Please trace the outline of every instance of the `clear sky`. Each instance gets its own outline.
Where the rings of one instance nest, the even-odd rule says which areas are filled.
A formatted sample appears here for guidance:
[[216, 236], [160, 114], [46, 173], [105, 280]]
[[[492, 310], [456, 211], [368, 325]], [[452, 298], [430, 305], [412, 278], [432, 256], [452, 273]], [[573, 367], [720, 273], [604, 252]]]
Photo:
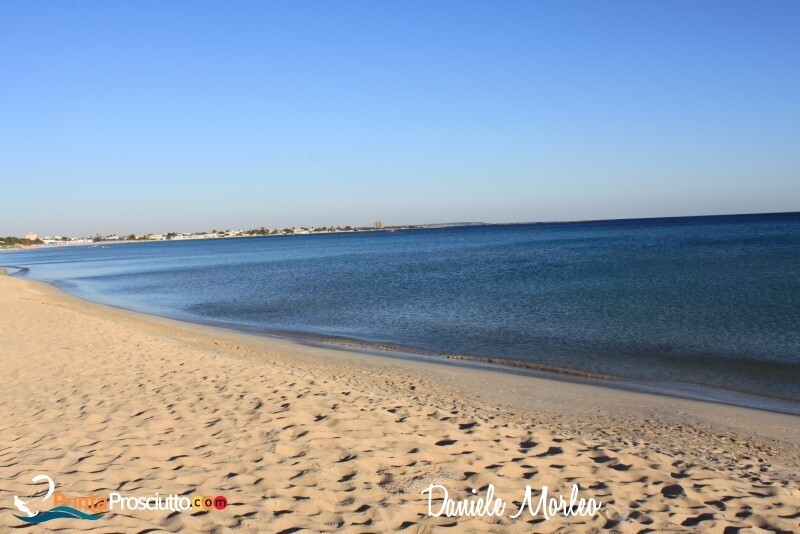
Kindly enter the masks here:
[[499, 222], [757, 212], [800, 210], [800, 1], [721, 1], [543, 2], [469, 1], [103, 2], [7, 1], [0, 3], [0, 235], [132, 233], [307, 225], [366, 225], [380, 218], [390, 224], [462, 221]]

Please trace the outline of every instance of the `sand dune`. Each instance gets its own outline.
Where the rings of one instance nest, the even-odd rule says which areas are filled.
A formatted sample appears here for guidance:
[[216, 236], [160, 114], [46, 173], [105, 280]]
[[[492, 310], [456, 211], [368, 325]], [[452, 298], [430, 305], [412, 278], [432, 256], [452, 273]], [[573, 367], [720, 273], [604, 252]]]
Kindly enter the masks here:
[[[54, 477], [60, 491], [71, 495], [130, 494], [224, 495], [230, 501], [227, 510], [191, 512], [140, 511], [109, 514], [97, 521], [59, 519], [46, 523], [49, 530], [113, 532], [203, 531], [292, 532], [296, 530], [366, 532], [426, 532], [438, 527], [453, 527], [451, 531], [584, 531], [594, 529], [640, 532], [668, 530], [722, 532], [727, 528], [800, 531], [800, 493], [797, 418], [624, 393], [598, 388], [597, 400], [578, 385], [366, 356], [153, 318], [81, 301], [40, 283], [0, 276], [0, 364], [4, 383], [0, 395], [0, 524], [3, 530], [32, 529], [14, 517], [13, 495], [28, 495], [30, 478], [40, 472]], [[593, 517], [446, 518], [427, 517], [427, 500], [420, 492], [430, 484], [441, 484], [460, 497], [490, 486], [511, 504], [521, 499], [526, 484], [567, 493], [574, 482], [585, 496], [601, 500], [603, 513]], [[629, 405], [670, 407], [672, 418], [657, 412], [652, 420]], [[758, 434], [746, 433], [748, 417]], [[575, 407], [563, 399], [585, 400]]]

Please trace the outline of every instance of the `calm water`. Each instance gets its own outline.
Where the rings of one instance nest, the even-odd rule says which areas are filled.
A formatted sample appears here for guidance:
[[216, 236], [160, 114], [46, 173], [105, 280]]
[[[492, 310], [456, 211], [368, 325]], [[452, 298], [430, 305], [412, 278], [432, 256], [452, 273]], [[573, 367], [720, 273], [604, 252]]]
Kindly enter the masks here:
[[178, 318], [248, 329], [338, 336], [371, 342], [386, 342], [437, 353], [499, 358], [621, 377], [642, 383], [694, 390], [736, 391], [800, 401], [800, 213], [792, 214], [636, 220], [583, 223], [493, 226], [374, 233], [165, 242], [29, 251], [0, 255], [0, 264], [29, 267], [24, 276], [51, 281], [82, 297], [127, 308]]

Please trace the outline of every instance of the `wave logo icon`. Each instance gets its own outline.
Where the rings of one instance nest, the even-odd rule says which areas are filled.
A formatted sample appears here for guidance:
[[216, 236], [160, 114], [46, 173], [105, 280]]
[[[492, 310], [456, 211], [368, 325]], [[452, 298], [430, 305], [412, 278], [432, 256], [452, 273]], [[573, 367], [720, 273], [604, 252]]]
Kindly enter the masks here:
[[25, 523], [34, 524], [44, 523], [51, 520], [64, 518], [75, 519], [96, 520], [102, 518], [105, 514], [101, 513], [97, 514], [88, 514], [68, 506], [57, 506], [49, 510], [43, 512], [35, 511], [32, 512], [29, 506], [32, 500], [39, 500], [37, 496], [39, 492], [39, 488], [42, 483], [47, 483], [47, 489], [40, 501], [45, 501], [53, 495], [55, 488], [55, 484], [52, 478], [46, 475], [37, 475], [31, 479], [34, 485], [25, 500], [16, 495], [14, 497], [14, 505], [18, 510], [26, 515], [16, 515], [14, 516]]

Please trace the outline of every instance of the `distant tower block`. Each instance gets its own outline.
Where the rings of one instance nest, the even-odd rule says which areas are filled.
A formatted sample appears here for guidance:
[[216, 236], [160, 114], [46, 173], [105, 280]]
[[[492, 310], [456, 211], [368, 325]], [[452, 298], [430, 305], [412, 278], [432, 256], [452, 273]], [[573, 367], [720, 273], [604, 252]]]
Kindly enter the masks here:
[[383, 229], [384, 227], [384, 222], [382, 221], [375, 221], [374, 224], [374, 228], [377, 229]]
[[29, 240], [34, 241], [38, 239], [38, 235], [36, 233], [30, 232], [25, 235], [25, 239]]

